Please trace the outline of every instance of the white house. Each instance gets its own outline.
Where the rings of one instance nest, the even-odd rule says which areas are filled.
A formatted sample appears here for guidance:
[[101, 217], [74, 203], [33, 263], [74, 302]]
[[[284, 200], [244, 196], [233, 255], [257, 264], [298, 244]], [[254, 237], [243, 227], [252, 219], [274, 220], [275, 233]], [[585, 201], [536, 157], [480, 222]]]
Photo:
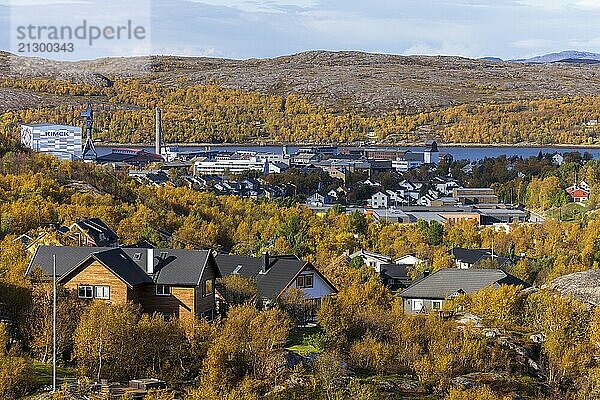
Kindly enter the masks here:
[[387, 256], [381, 254], [369, 252], [361, 249], [360, 251], [354, 253], [349, 256], [350, 260], [351, 260], [359, 256], [364, 264], [371, 267], [375, 269], [376, 272], [381, 272], [381, 267], [387, 264], [391, 264], [392, 262], [391, 258]]
[[552, 160], [553, 164], [559, 166], [563, 164], [564, 162], [564, 158], [562, 154], [558, 153], [552, 157]]
[[401, 257], [395, 260], [394, 263], [400, 265], [405, 265], [413, 267], [425, 261], [417, 257], [413, 254], [408, 254], [406, 255]]
[[390, 207], [392, 202], [389, 194], [380, 191], [372, 195], [370, 203], [373, 208], [388, 208]]

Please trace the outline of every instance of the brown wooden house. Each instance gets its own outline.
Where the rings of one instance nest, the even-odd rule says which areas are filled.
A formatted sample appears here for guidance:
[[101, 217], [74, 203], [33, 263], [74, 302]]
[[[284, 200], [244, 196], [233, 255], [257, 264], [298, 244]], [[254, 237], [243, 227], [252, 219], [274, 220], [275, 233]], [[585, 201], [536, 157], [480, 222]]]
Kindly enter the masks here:
[[56, 256], [57, 279], [60, 284], [71, 290], [81, 299], [108, 301], [120, 304], [128, 302], [139, 304], [145, 313], [160, 313], [166, 317], [190, 315], [212, 319], [216, 314], [215, 291], [215, 281], [221, 275], [211, 251], [125, 248], [100, 248], [39, 246], [27, 270], [29, 277], [39, 268], [44, 278], [52, 278], [53, 256]]

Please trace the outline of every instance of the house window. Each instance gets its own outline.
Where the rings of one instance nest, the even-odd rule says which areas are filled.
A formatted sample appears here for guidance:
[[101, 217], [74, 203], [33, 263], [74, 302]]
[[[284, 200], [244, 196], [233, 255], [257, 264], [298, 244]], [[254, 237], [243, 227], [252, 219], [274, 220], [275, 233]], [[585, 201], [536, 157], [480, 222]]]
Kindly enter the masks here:
[[212, 321], [214, 318], [214, 310], [210, 309], [212, 310], [207, 311], [202, 313], [201, 316], [209, 321]]
[[213, 280], [211, 279], [207, 280], [206, 279], [203, 289], [203, 294], [205, 297], [212, 294], [213, 292]]
[[413, 300], [412, 309], [413, 311], [418, 312], [422, 311], [423, 309], [423, 300], [415, 300], [417, 299]]
[[94, 297], [98, 299], [110, 299], [110, 287], [108, 286], [95, 286], [94, 288], [95, 292], [95, 296]]
[[313, 274], [305, 274], [307, 275], [302, 275], [298, 276], [296, 280], [296, 284], [297, 288], [312, 288], [313, 286]]
[[171, 287], [167, 285], [156, 285], [156, 295], [159, 296], [167, 296], [171, 295]]
[[78, 297], [84, 299], [92, 299], [93, 297], [93, 286], [79, 286], [78, 289]]
[[433, 300], [432, 303], [432, 310], [436, 310], [437, 311], [441, 310], [443, 305], [443, 301], [441, 300]]
[[134, 260], [137, 261], [141, 260], [142, 253], [135, 253], [134, 256]]

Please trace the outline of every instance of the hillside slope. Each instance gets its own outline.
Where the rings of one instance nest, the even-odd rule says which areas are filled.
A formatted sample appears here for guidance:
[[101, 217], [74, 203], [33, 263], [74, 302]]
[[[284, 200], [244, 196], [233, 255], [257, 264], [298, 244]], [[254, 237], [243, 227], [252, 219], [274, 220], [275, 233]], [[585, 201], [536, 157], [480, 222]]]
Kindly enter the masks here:
[[102, 59], [70, 63], [12, 56], [5, 53], [0, 55], [0, 72], [7, 78], [27, 79], [34, 78], [54, 78], [101, 86], [109, 85], [112, 79], [147, 78], [171, 85], [179, 86], [217, 82], [225, 87], [285, 96], [291, 93], [299, 93], [318, 103], [338, 109], [353, 109], [369, 113], [399, 109], [411, 112], [449, 107], [453, 105], [479, 103], [500, 103], [521, 99], [595, 95], [600, 93], [600, 65], [540, 64], [523, 64], [482, 60], [474, 60], [456, 57], [403, 56], [354, 52], [337, 52], [313, 51], [273, 59], [249, 60], [231, 60], [210, 58], [160, 57]]

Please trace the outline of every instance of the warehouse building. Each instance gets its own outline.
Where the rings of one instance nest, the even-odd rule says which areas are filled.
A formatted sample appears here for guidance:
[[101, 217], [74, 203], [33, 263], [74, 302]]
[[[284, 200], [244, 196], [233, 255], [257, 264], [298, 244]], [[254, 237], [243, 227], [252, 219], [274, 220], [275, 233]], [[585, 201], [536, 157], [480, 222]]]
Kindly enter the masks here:
[[50, 154], [55, 156], [63, 160], [72, 160], [81, 159], [82, 155], [82, 129], [79, 127], [63, 125], [49, 124], [30, 124], [21, 126], [21, 141], [24, 146], [38, 152]]

